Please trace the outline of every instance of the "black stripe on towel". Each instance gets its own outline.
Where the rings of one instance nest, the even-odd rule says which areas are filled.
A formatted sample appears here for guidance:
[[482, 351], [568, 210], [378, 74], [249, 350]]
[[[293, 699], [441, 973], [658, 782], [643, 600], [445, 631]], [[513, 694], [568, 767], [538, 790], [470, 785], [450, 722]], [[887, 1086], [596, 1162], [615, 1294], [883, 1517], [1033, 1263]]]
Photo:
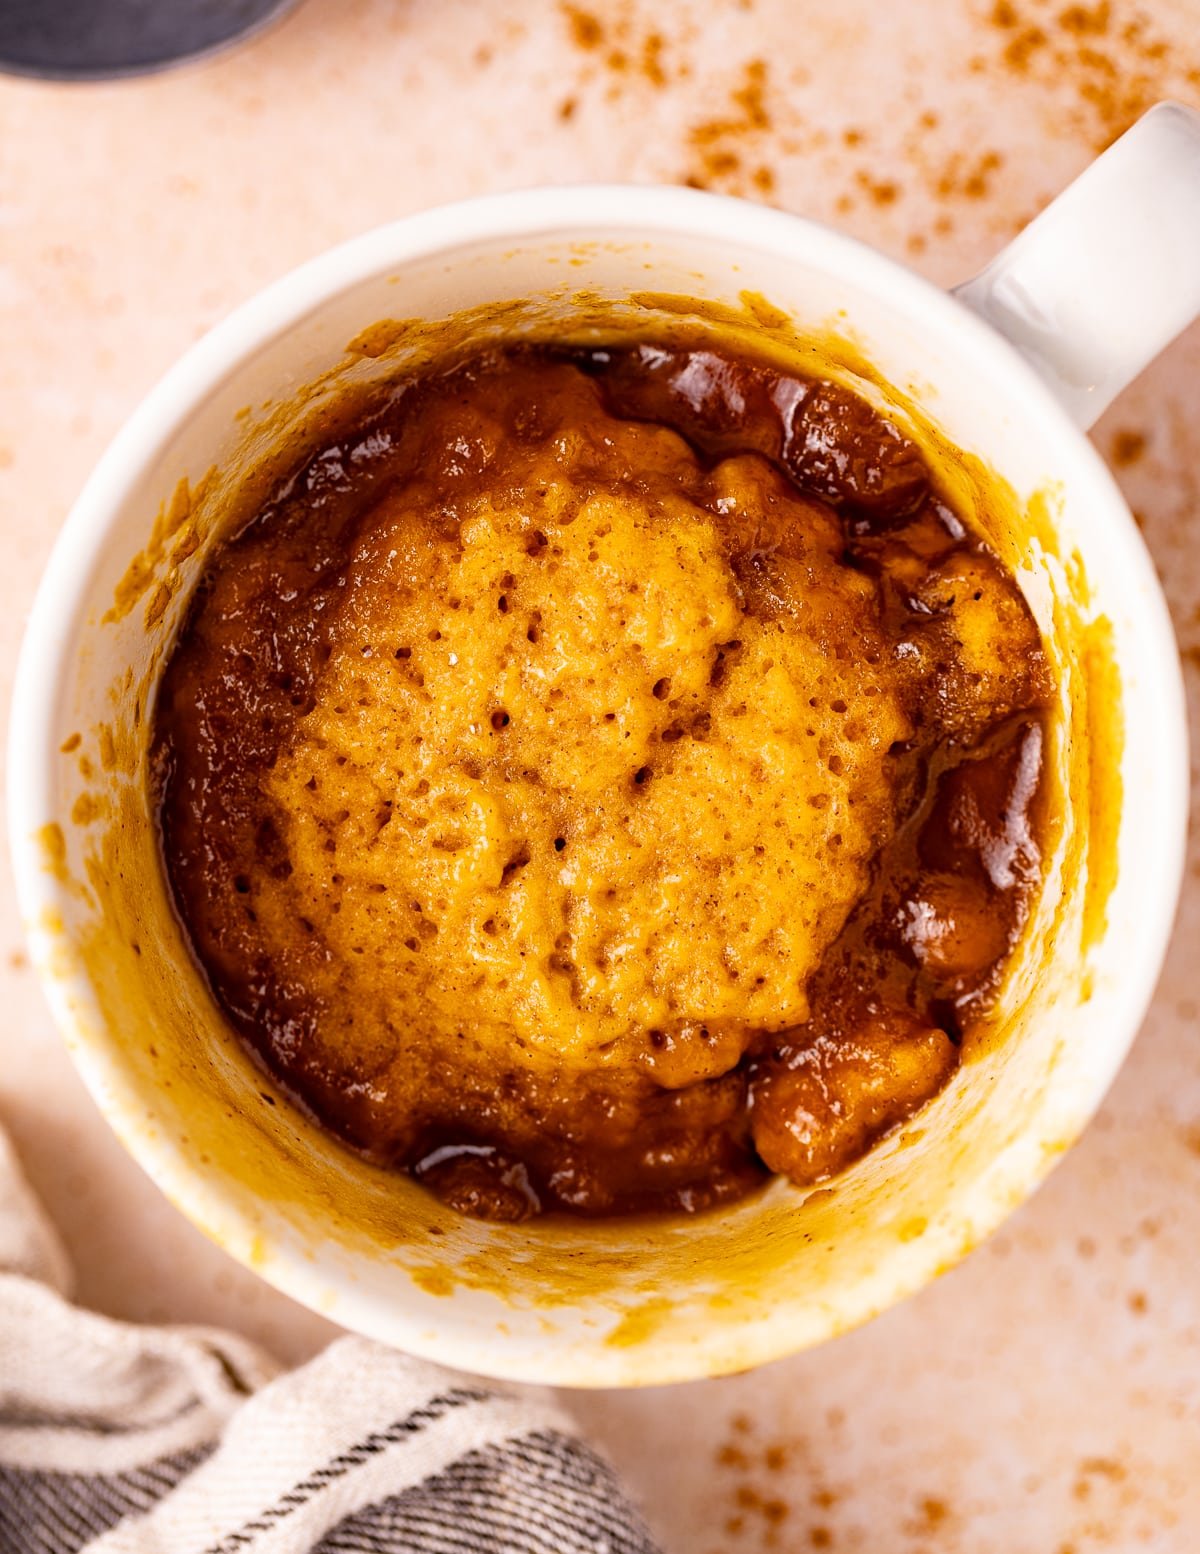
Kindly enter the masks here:
[[309, 1502], [333, 1483], [381, 1452], [418, 1434], [427, 1426], [455, 1409], [488, 1399], [491, 1394], [482, 1390], [462, 1387], [449, 1389], [380, 1431], [375, 1431], [310, 1474], [256, 1517], [205, 1550], [203, 1554], [232, 1554], [252, 1543], [258, 1534], [266, 1532]]
[[73, 1554], [129, 1515], [146, 1513], [214, 1450], [209, 1442], [118, 1473], [89, 1475], [0, 1464], [0, 1552], [16, 1554]]
[[311, 1554], [660, 1554], [640, 1516], [625, 1497], [611, 1468], [584, 1443], [553, 1431], [538, 1431], [464, 1456], [442, 1472], [343, 1519], [324, 1536]]

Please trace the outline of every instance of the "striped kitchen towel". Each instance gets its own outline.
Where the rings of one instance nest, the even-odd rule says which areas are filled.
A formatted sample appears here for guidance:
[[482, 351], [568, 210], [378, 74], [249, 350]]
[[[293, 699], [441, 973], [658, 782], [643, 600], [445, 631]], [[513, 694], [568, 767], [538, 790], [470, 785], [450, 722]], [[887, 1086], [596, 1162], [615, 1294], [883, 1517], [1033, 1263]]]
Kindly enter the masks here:
[[0, 1476], [0, 1554], [425, 1554], [656, 1554], [656, 1546], [607, 1465], [552, 1407], [444, 1371], [357, 1338], [340, 1339], [304, 1368], [282, 1375], [255, 1347], [232, 1335], [204, 1329], [137, 1327], [78, 1309], [66, 1300], [70, 1272], [61, 1247], [29, 1191], [5, 1137], [0, 1133]]

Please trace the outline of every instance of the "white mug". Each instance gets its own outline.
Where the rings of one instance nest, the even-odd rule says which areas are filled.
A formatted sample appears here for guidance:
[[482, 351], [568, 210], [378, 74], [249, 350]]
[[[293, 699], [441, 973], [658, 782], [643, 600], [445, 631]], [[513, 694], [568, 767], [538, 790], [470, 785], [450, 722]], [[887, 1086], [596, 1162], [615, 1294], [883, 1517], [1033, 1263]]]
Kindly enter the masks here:
[[[1200, 117], [1166, 104], [1139, 123], [955, 298], [854, 241], [788, 214], [678, 188], [576, 188], [507, 194], [431, 211], [365, 235], [303, 266], [242, 307], [191, 350], [141, 405], [103, 458], [65, 525], [33, 610], [19, 666], [9, 760], [11, 837], [23, 914], [48, 995], [84, 1079], [125, 1145], [195, 1224], [285, 1292], [346, 1326], [436, 1360], [484, 1374], [569, 1385], [650, 1384], [741, 1370], [827, 1338], [892, 1305], [956, 1261], [1027, 1197], [1091, 1117], [1132, 1041], [1152, 992], [1172, 923], [1183, 858], [1187, 787], [1185, 718], [1176, 648], [1153, 568], [1113, 479], [1082, 430], [1200, 306]], [[1065, 694], [1054, 751], [1065, 799], [1040, 915], [1004, 1000], [1004, 1029], [926, 1110], [829, 1186], [807, 1194], [779, 1180], [754, 1199], [690, 1220], [486, 1224], [454, 1216], [408, 1179], [366, 1166], [289, 1107], [228, 1032], [188, 951], [163, 884], [144, 766], [155, 679], [239, 480], [284, 472], [290, 438], [344, 395], [404, 366], [449, 318], [461, 338], [569, 328], [582, 309], [642, 318], [645, 332], [678, 313], [680, 296], [738, 311], [752, 330], [851, 345], [871, 370], [856, 382], [906, 424], [971, 456], [950, 459], [1013, 565], [1058, 660]]]

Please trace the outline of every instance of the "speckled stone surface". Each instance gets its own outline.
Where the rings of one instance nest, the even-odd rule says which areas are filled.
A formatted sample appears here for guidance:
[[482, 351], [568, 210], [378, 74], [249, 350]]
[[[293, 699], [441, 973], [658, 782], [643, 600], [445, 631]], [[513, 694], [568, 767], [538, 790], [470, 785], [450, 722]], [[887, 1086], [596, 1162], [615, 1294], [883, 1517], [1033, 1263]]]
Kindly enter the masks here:
[[[948, 284], [972, 272], [1142, 108], [1164, 94], [1200, 101], [1200, 15], [1193, 0], [1071, 6], [1027, 0], [843, 0], [822, 8], [774, 0], [564, 8], [550, 0], [311, 0], [245, 49], [169, 76], [85, 89], [0, 80], [0, 670], [6, 700], [27, 605], [59, 525], [91, 464], [134, 403], [186, 345], [262, 283], [341, 238], [426, 204], [478, 192], [555, 180], [695, 181], [831, 221]], [[1098, 1121], [1034, 1201], [963, 1265], [907, 1305], [836, 1343], [750, 1376], [667, 1391], [568, 1399], [625, 1470], [671, 1554], [827, 1549], [889, 1554], [1084, 1554], [1092, 1549], [1190, 1551], [1200, 1546], [1200, 960], [1200, 856], [1193, 855], [1173, 949], [1148, 1024]], [[75, 1078], [27, 966], [10, 889], [0, 892], [0, 1110], [75, 1255], [82, 1299], [126, 1317], [228, 1322], [297, 1359], [331, 1332], [200, 1239], [124, 1157]], [[1192, 331], [1119, 400], [1095, 434], [1141, 518], [1176, 616], [1193, 703], [1200, 690], [1200, 332]]]

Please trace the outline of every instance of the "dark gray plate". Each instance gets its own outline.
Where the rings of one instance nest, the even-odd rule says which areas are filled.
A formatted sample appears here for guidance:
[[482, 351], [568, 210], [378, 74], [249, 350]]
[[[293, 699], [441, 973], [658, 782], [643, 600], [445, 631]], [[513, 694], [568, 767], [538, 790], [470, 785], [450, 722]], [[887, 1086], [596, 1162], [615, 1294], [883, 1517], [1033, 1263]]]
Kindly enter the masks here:
[[296, 4], [299, 0], [0, 0], [0, 71], [58, 80], [97, 80], [152, 72], [213, 52], [251, 34]]

